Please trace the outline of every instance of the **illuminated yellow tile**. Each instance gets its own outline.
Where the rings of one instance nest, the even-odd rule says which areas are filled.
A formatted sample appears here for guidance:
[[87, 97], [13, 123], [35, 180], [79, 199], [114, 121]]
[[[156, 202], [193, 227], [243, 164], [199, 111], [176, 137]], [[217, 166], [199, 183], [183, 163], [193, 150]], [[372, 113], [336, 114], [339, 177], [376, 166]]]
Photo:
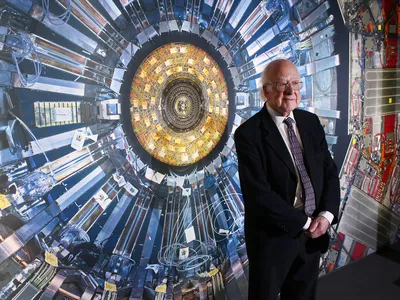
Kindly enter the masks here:
[[183, 153], [186, 152], [186, 147], [178, 147], [179, 151], [179, 152]]
[[179, 50], [175, 47], [174, 47], [170, 49], [170, 53], [173, 54], [177, 53], [178, 51]]
[[193, 65], [194, 64], [194, 60], [192, 59], [188, 59], [188, 64]]
[[204, 143], [204, 141], [203, 140], [199, 140], [197, 143], [197, 144], [200, 148]]
[[140, 119], [140, 114], [139, 113], [135, 113], [134, 115], [134, 119], [135, 121], [139, 121]]
[[207, 94], [210, 95], [212, 94], [212, 92], [210, 88], [207, 89]]
[[194, 69], [190, 68], [188, 68], [188, 73], [195, 75], [194, 74], [196, 73]]
[[161, 72], [162, 68], [163, 67], [159, 66], [155, 69], [155, 71], [157, 74]]
[[211, 84], [214, 89], [216, 88], [216, 84], [215, 81], [212, 81]]
[[152, 152], [155, 148], [155, 146], [153, 142], [150, 142], [148, 145], [148, 150], [149, 148]]
[[162, 84], [164, 80], [164, 78], [163, 77], [159, 77], [157, 81], [159, 84]]
[[151, 102], [150, 100], [151, 105], [155, 105], [155, 97], [151, 97]]
[[206, 132], [204, 136], [207, 141], [210, 137], [210, 133], [208, 132]]
[[151, 86], [152, 85], [148, 84], [145, 86], [145, 92], [148, 92], [150, 90]]
[[389, 104], [393, 103], [392, 102], [392, 98], [389, 98]]
[[174, 152], [175, 152], [175, 147], [172, 145], [168, 145], [168, 150]]
[[192, 135], [188, 137], [189, 142], [192, 142], [196, 139], [194, 135]]
[[215, 94], [214, 97], [218, 102], [220, 99], [219, 94]]
[[195, 152], [191, 155], [193, 159], [197, 159], [199, 156], [199, 154], [197, 150], [196, 152]]
[[213, 142], [211, 141], [209, 142], [208, 142], [206, 146], [208, 149], [212, 148], [213, 144]]
[[160, 157], [164, 158], [166, 154], [165, 149], [164, 147], [163, 147], [158, 154]]
[[155, 121], [157, 120], [157, 116], [156, 113], [152, 113], [151, 115], [154, 122]]
[[198, 74], [198, 78], [202, 83], [204, 81], [204, 77], [200, 74]]
[[165, 64], [168, 68], [168, 66], [172, 65], [173, 61], [174, 60], [170, 59], [165, 61]]
[[213, 111], [213, 107], [211, 106], [209, 106], [209, 112], [212, 113]]
[[159, 124], [157, 124], [156, 128], [159, 133], [162, 129], [162, 126]]
[[185, 47], [180, 47], [180, 53], [186, 53], [187, 52], [187, 48]]
[[164, 134], [166, 135], [164, 136], [166, 140], [170, 141], [172, 137], [170, 137], [172, 136], [168, 134]]
[[135, 108], [139, 106], [139, 101], [135, 99], [134, 101], [133, 99], [133, 107], [135, 107]]
[[149, 119], [147, 117], [144, 121], [146, 126], [148, 127], [148, 125], [149, 127], [151, 123]]
[[175, 138], [175, 142], [178, 144], [182, 143], [181, 142], [181, 139], [179, 138]]
[[203, 73], [206, 77], [209, 73], [208, 70], [205, 68], [203, 68]]
[[142, 79], [146, 77], [146, 75], [147, 75], [145, 71], [144, 70], [139, 74], [141, 75], [139, 75]]
[[214, 67], [213, 66], [212, 71], [214, 74], [217, 74], [218, 70]]
[[210, 62], [210, 60], [206, 57], [202, 60], [208, 65]]
[[181, 156], [181, 160], [184, 162], [187, 162], [188, 160], [188, 156], [189, 155], [185, 154]]
[[153, 66], [157, 61], [158, 60], [154, 57], [150, 60], [150, 64]]

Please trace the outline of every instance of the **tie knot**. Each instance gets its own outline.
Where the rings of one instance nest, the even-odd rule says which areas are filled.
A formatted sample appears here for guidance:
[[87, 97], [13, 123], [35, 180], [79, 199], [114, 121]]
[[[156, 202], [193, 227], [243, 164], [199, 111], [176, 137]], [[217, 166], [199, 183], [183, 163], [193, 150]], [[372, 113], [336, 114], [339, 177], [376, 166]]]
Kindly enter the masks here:
[[284, 123], [290, 128], [294, 127], [292, 125], [294, 122], [295, 121], [291, 118], [290, 117], [286, 118], [283, 122]]

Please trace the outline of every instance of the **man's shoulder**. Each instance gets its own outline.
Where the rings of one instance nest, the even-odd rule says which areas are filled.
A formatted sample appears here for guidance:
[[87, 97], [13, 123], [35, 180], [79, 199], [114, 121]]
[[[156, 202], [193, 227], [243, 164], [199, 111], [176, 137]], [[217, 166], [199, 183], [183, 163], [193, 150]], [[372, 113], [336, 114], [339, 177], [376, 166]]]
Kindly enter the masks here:
[[255, 134], [259, 129], [262, 115], [262, 110], [261, 110], [248, 119], [237, 128], [235, 132], [235, 137], [240, 136], [247, 136]]
[[297, 108], [294, 111], [295, 116], [299, 116], [305, 118], [315, 119], [316, 115], [313, 113], [309, 111]]
[[313, 127], [317, 124], [316, 121], [318, 120], [318, 116], [312, 112], [301, 109], [296, 109], [293, 111], [296, 122], [300, 122], [301, 123], [306, 124], [311, 127]]

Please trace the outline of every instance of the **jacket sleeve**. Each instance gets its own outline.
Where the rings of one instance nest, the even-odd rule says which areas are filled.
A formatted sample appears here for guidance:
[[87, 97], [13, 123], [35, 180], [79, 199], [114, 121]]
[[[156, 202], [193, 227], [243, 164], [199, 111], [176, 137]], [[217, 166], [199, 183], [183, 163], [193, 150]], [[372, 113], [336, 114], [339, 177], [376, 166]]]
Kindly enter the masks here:
[[321, 124], [318, 117], [314, 116], [316, 117], [318, 137], [320, 146], [323, 152], [323, 172], [324, 176], [323, 181], [323, 188], [321, 197], [318, 209], [320, 211], [328, 211], [333, 214], [334, 218], [332, 224], [337, 223], [338, 219], [338, 214], [340, 202], [340, 185], [338, 175], [338, 170], [336, 165], [329, 151], [326, 140], [325, 133]]
[[[302, 230], [307, 221], [307, 217], [304, 212], [294, 208], [291, 204], [284, 200], [273, 190], [268, 181], [265, 166], [263, 168], [259, 150], [250, 139], [242, 134], [239, 127], [234, 136], [238, 160], [239, 176], [246, 209], [252, 211], [246, 211], [247, 216], [263, 218], [260, 222], [267, 222], [268, 225], [274, 225], [280, 228], [288, 234], [293, 237], [299, 234]], [[273, 170], [268, 171], [273, 172]]]

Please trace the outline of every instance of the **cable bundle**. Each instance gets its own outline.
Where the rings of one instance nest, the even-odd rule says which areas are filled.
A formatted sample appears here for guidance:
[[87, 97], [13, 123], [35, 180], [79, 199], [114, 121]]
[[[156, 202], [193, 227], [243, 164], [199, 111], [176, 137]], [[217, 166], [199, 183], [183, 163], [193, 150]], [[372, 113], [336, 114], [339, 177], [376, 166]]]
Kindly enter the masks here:
[[[36, 48], [28, 35], [24, 33], [19, 32], [15, 37], [19, 39], [24, 46], [22, 51], [20, 50], [11, 49], [10, 53], [15, 64], [18, 74], [21, 84], [26, 87], [30, 87], [34, 85], [40, 76], [41, 75], [42, 65], [37, 52]], [[32, 60], [34, 65], [35, 73], [34, 77], [28, 80], [22, 73], [18, 65], [25, 59], [32, 56]]]
[[301, 51], [309, 50], [312, 49], [312, 45], [311, 38], [309, 38], [303, 41], [301, 41], [295, 44], [295, 49]]
[[49, 0], [42, 0], [42, 6], [44, 10], [46, 18], [48, 19], [50, 23], [56, 26], [60, 26], [63, 25], [68, 22], [69, 19], [71, 14], [71, 5], [70, 0], [66, 0], [66, 11], [60, 15], [56, 16], [50, 13], [50, 5]]

